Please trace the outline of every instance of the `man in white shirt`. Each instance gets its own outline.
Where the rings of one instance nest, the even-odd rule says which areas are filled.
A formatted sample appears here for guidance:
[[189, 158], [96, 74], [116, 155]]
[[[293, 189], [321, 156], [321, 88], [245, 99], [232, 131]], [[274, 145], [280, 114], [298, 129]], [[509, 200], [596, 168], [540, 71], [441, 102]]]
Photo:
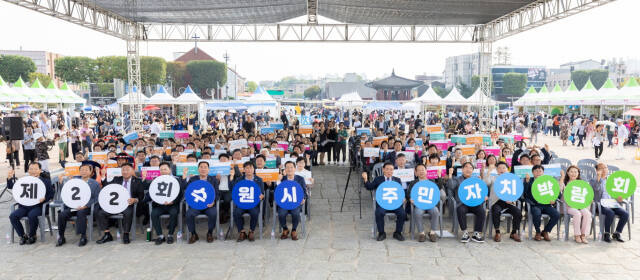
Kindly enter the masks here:
[[617, 122], [618, 126], [617, 127], [617, 138], [618, 142], [617, 147], [617, 155], [616, 159], [621, 160], [619, 159], [624, 159], [624, 142], [626, 142], [628, 137], [629, 137], [629, 132], [625, 126], [624, 125], [622, 120], [618, 118]]
[[162, 125], [160, 124], [158, 119], [155, 119], [153, 123], [150, 127], [150, 133], [153, 134], [159, 135], [159, 134], [162, 129]]

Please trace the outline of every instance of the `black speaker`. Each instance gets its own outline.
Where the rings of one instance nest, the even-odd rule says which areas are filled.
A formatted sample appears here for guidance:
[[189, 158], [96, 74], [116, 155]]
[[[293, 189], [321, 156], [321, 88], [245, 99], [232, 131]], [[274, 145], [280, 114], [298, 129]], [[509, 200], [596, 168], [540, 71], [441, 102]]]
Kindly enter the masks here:
[[3, 120], [4, 135], [6, 140], [24, 140], [24, 131], [23, 122], [21, 117], [5, 117]]

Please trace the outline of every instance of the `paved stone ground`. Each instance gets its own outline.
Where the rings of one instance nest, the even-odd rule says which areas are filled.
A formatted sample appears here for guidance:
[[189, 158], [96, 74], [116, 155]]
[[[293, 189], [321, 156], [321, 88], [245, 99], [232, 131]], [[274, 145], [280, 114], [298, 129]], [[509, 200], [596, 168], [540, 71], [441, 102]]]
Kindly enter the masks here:
[[[138, 239], [129, 245], [114, 243], [99, 246], [92, 243], [81, 249], [75, 245], [78, 238], [67, 233], [68, 245], [55, 249], [53, 239], [48, 236], [47, 242], [29, 246], [10, 244], [0, 244], [0, 279], [85, 279], [89, 277], [100, 279], [367, 279], [588, 279], [638, 279], [640, 275], [640, 232], [637, 224], [632, 226], [633, 240], [621, 244], [598, 242], [582, 245], [569, 241], [536, 242], [526, 239], [520, 244], [504, 238], [502, 243], [493, 242], [461, 244], [457, 239], [444, 238], [435, 243], [419, 243], [408, 238], [408, 222], [405, 228], [407, 241], [399, 242], [390, 238], [383, 242], [377, 242], [371, 237], [372, 205], [368, 191], [363, 192], [363, 218], [359, 218], [357, 193], [358, 181], [353, 180], [348, 192], [344, 212], [340, 212], [340, 205], [348, 171], [346, 167], [329, 166], [313, 169], [317, 184], [312, 191], [312, 218], [308, 225], [308, 235], [296, 242], [289, 240], [270, 240], [268, 226], [263, 239], [253, 243], [217, 240], [211, 244], [201, 241], [194, 245], [179, 244], [156, 246], [145, 241], [142, 233], [138, 233]], [[581, 150], [574, 147], [561, 147], [558, 141], [549, 137], [546, 142], [552, 145], [558, 154], [574, 161], [592, 154], [592, 150]], [[628, 158], [625, 162], [609, 161], [616, 155], [613, 150], [606, 149], [604, 155], [606, 161], [625, 168], [639, 176], [640, 164], [631, 164]], [[3, 202], [0, 206], [0, 234], [9, 233], [8, 204]], [[448, 211], [444, 219], [446, 229], [452, 226]], [[387, 221], [388, 237], [393, 230], [393, 222]], [[200, 222], [199, 231], [203, 234], [204, 224]], [[634, 152], [628, 147], [628, 157]]]

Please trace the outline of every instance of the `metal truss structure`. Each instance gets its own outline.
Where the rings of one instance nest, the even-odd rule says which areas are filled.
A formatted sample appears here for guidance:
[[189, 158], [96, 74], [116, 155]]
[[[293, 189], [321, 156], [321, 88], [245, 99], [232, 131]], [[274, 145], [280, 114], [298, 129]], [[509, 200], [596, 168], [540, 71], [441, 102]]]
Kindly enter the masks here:
[[[508, 1], [470, 0], [443, 1], [405, 0], [400, 1], [370, 0], [364, 2], [360, 0], [238, 0], [234, 1], [220, 0], [57, 0], [3, 0], [23, 7], [123, 39], [127, 42], [127, 53], [129, 89], [140, 86], [139, 41], [185, 42], [197, 37], [202, 42], [286, 42], [393, 43], [480, 43], [480, 53], [491, 57], [492, 44], [496, 41], [614, 1], [616, 0], [512, 0]], [[480, 54], [480, 89], [490, 97], [491, 79], [491, 60], [485, 61]], [[140, 100], [131, 100], [133, 106], [131, 115], [132, 123], [140, 125], [142, 104]], [[303, 15], [306, 8], [307, 24], [274, 23]], [[324, 15], [348, 24], [318, 24], [318, 15]], [[483, 97], [480, 103], [480, 120], [487, 120], [489, 109]]]

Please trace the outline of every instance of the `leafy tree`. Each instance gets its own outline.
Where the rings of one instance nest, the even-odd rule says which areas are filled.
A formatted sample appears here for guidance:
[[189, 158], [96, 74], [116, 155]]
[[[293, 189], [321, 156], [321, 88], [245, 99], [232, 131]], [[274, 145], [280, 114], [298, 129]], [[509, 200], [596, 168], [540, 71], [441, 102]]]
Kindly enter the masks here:
[[473, 93], [473, 91], [471, 87], [466, 84], [462, 82], [458, 82], [458, 83], [456, 86], [456, 87], [462, 96], [466, 98], [470, 97]]
[[577, 70], [571, 72], [571, 78], [574, 83], [578, 89], [582, 89], [590, 78], [595, 88], [598, 89], [603, 86], [607, 79], [609, 74], [608, 70], [594, 69], [596, 70]]
[[589, 71], [585, 70], [577, 70], [571, 72], [571, 79], [574, 83], [578, 89], [582, 89], [589, 79]]
[[0, 75], [5, 81], [10, 82], [15, 82], [20, 76], [24, 79], [28, 78], [30, 73], [36, 72], [36, 67], [34, 62], [30, 58], [22, 56], [8, 55], [0, 55]]
[[437, 94], [442, 98], [446, 97], [451, 91], [453, 89], [447, 89], [443, 87], [438, 87], [434, 86], [433, 88], [436, 93]]
[[319, 86], [315, 85], [308, 88], [304, 91], [304, 97], [308, 99], [313, 99], [320, 95], [321, 91], [322, 91]]
[[48, 86], [51, 81], [52, 80], [50, 76], [46, 74], [35, 72], [28, 74], [28, 80], [31, 85], [37, 79], [39, 80], [43, 87], [44, 85], [44, 87]]
[[590, 78], [592, 83], [596, 89], [598, 89], [602, 87], [608, 78], [609, 74], [608, 70], [591, 70], [590, 73]]
[[510, 72], [511, 73], [506, 73], [503, 77], [503, 94], [507, 96], [520, 97], [525, 93], [527, 82], [527, 75], [523, 74]]
[[163, 58], [157, 57], [150, 57], [144, 56], [140, 58], [140, 67], [141, 81], [142, 85], [149, 85], [164, 84], [165, 79], [166, 75], [166, 62]]
[[104, 57], [98, 57], [96, 60], [97, 67], [98, 69], [99, 81], [108, 83], [112, 82], [116, 79], [127, 80], [128, 76], [127, 61], [125, 56], [106, 56]]
[[65, 81], [68, 81], [74, 83], [79, 83], [88, 81], [94, 82], [98, 80], [98, 74], [96, 61], [94, 59], [87, 57], [73, 57], [64, 57], [56, 59], [55, 64], [55, 68], [56, 76], [60, 78]]
[[479, 88], [480, 84], [480, 77], [477, 75], [473, 75], [472, 77], [471, 84], [472, 92], [474, 92]]
[[223, 63], [215, 61], [191, 61], [186, 65], [187, 71], [191, 79], [190, 83], [194, 90], [203, 93], [208, 89], [222, 87], [226, 83], [227, 77], [227, 72], [226, 65]]
[[[188, 76], [186, 65], [184, 62], [167, 62], [166, 68], [166, 72], [167, 80], [171, 82], [173, 89], [177, 89], [187, 86]], [[174, 90], [175, 94], [178, 90]]]
[[247, 83], [246, 90], [248, 92], [254, 92], [257, 88], [258, 84], [256, 82], [252, 81], [248, 81]]

